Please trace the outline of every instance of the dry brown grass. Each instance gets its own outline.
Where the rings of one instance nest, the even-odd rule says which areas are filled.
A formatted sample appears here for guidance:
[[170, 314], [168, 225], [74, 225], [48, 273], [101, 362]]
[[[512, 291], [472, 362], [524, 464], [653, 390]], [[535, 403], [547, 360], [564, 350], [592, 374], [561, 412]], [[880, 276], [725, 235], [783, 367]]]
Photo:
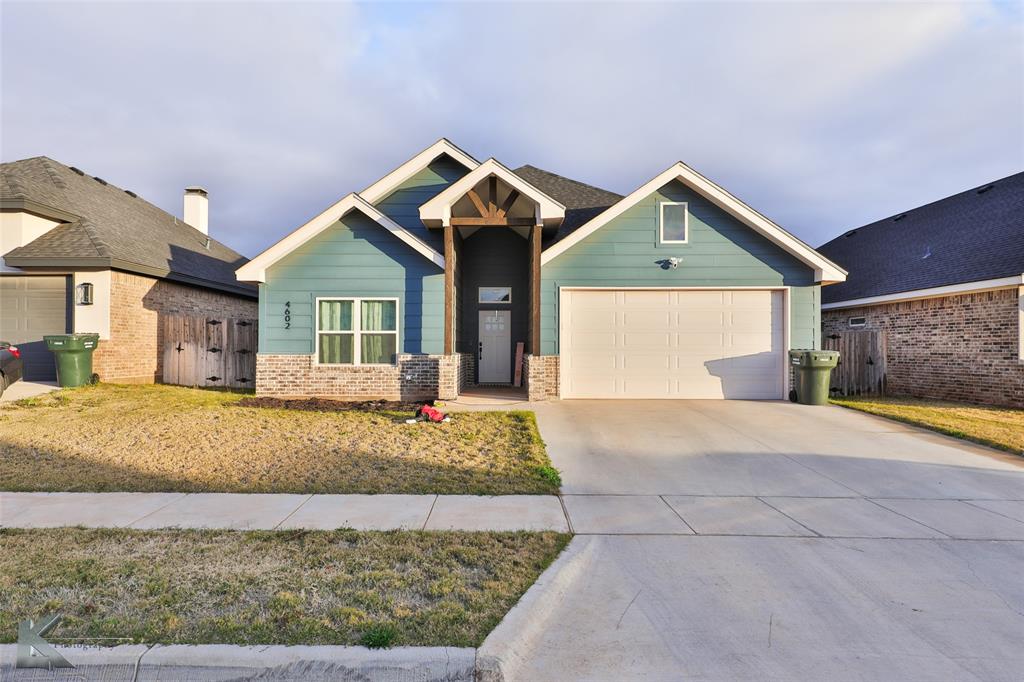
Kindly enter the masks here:
[[1020, 454], [1024, 454], [1024, 410], [1009, 408], [992, 407], [910, 398], [849, 397], [831, 400], [836, 404], [933, 430], [949, 435]]
[[568, 542], [568, 536], [556, 533], [376, 532], [335, 531], [323, 532], [145, 531], [66, 529], [31, 530], [0, 530], [0, 642], [14, 642], [18, 621], [59, 612], [65, 619], [47, 638], [52, 642], [85, 641], [115, 645], [127, 641], [158, 643], [296, 644], [357, 644], [371, 633], [384, 633], [391, 644], [477, 646]]
[[358, 493], [540, 494], [557, 492], [558, 485], [531, 412], [454, 413], [450, 424], [403, 423], [412, 413], [377, 411], [320, 412], [239, 406], [242, 395], [169, 386], [131, 386], [101, 385], [57, 392], [4, 407], [0, 412], [0, 489], [27, 491], [132, 491]]

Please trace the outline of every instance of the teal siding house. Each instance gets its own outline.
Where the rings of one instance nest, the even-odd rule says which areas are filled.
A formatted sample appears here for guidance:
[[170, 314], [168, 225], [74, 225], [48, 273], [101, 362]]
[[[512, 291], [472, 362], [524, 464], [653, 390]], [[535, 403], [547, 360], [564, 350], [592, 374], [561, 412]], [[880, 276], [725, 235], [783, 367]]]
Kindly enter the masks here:
[[679, 162], [625, 197], [527, 165], [512, 171], [493, 158], [481, 163], [444, 138], [362, 191], [348, 195], [236, 271], [239, 281], [258, 283], [260, 319], [256, 393], [286, 397], [322, 396], [343, 399], [450, 399], [481, 386], [519, 386], [528, 398], [781, 399], [789, 393], [788, 349], [820, 347], [821, 286], [844, 281], [845, 271], [693, 169]]

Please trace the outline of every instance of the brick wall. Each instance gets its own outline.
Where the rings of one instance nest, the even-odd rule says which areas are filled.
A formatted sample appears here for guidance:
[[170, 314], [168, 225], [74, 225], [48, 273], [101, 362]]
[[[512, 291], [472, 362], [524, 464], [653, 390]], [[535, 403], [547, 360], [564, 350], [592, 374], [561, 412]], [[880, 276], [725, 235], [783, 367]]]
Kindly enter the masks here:
[[110, 329], [111, 338], [100, 342], [93, 359], [94, 370], [102, 381], [126, 383], [150, 383], [161, 380], [162, 372], [163, 329], [162, 315], [176, 314], [253, 319], [257, 317], [257, 304], [256, 300], [125, 272], [111, 271]]
[[437, 355], [400, 354], [395, 365], [317, 365], [311, 355], [283, 355], [259, 354], [257, 358], [256, 395], [282, 397], [327, 397], [346, 400], [383, 399], [392, 400], [431, 400], [437, 398], [451, 400], [458, 396], [460, 385], [472, 376], [472, 354]]
[[526, 354], [524, 358], [524, 373], [529, 401], [538, 401], [559, 398], [559, 356], [553, 355], [536, 355]]
[[888, 349], [886, 372], [887, 394], [1024, 407], [1024, 368], [1019, 359], [1018, 291], [1016, 288], [822, 312], [823, 336], [839, 331], [849, 331], [848, 318], [864, 316], [867, 323], [862, 329], [885, 331]]

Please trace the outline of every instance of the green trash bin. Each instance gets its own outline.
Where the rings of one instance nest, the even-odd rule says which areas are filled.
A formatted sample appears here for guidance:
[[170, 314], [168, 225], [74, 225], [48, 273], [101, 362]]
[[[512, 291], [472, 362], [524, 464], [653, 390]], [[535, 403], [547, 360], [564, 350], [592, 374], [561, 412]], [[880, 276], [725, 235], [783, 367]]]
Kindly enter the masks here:
[[92, 361], [92, 355], [99, 342], [99, 335], [94, 333], [84, 334], [49, 335], [44, 337], [47, 347], [54, 354], [56, 362], [58, 384], [62, 387], [76, 387], [85, 385], [93, 382]]
[[839, 355], [838, 351], [816, 350], [789, 350], [790, 363], [795, 375], [795, 401], [807, 405], [826, 405], [828, 401], [831, 370], [838, 365]]

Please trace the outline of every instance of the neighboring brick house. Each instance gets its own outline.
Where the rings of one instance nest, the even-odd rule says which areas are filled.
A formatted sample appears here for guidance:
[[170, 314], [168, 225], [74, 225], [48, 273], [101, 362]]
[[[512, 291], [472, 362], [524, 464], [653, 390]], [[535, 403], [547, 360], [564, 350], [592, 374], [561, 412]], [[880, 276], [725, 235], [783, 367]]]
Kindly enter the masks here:
[[843, 281], [846, 272], [694, 170], [677, 162], [626, 197], [526, 165], [513, 171], [492, 158], [479, 162], [444, 138], [360, 192], [349, 194], [238, 270], [239, 281], [260, 283], [260, 316], [256, 392], [263, 395], [350, 398], [453, 398], [472, 384], [511, 385], [520, 374], [529, 398], [712, 398], [781, 399], [788, 393], [787, 349], [820, 347], [820, 293], [822, 285]]
[[129, 192], [44, 156], [0, 164], [0, 340], [11, 341], [21, 347], [27, 380], [53, 380], [55, 372], [53, 359], [42, 340], [44, 335], [72, 332], [99, 334], [101, 340], [94, 357], [94, 370], [104, 382], [147, 383], [162, 380], [163, 321], [166, 315], [181, 314], [256, 319], [256, 288], [236, 281], [233, 270], [247, 262], [245, 258], [208, 235], [206, 192], [199, 187], [185, 190], [183, 221]]
[[1024, 173], [1020, 173], [847, 232], [819, 248], [824, 254], [851, 272], [846, 282], [822, 290], [823, 335], [858, 329], [882, 331], [887, 341], [886, 390], [888, 394], [1024, 407]]

